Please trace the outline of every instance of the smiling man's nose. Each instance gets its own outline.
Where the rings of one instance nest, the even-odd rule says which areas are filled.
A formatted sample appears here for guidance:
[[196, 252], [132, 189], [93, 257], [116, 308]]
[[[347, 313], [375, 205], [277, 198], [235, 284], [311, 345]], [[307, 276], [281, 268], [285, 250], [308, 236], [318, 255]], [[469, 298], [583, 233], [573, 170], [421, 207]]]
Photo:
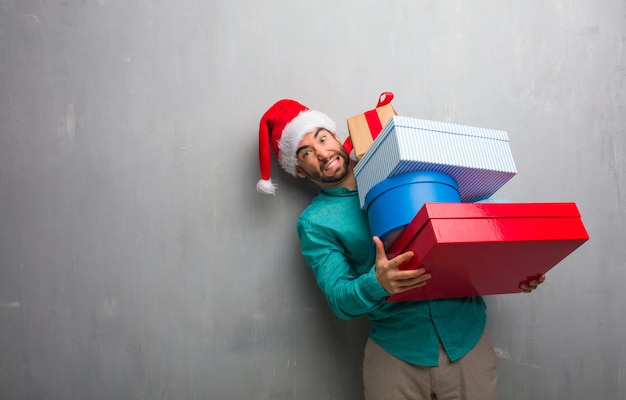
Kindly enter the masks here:
[[328, 149], [322, 148], [318, 148], [317, 150], [316, 148], [316, 153], [319, 159], [322, 160], [328, 158], [330, 154], [330, 152]]

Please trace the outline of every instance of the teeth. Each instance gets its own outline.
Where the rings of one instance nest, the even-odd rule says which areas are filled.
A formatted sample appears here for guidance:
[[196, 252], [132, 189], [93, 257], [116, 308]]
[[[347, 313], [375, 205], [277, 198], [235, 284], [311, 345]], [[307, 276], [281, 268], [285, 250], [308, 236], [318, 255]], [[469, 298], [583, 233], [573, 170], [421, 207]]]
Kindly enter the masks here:
[[335, 160], [332, 161], [327, 164], [325, 170], [328, 170], [332, 168], [337, 162], [336, 158]]

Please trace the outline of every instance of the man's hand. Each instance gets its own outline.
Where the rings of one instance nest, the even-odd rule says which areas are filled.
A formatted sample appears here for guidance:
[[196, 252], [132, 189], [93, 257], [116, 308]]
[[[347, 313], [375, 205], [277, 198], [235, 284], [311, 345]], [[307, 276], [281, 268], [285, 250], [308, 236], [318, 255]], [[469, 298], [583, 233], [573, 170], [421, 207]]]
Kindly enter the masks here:
[[376, 247], [376, 259], [375, 268], [376, 276], [380, 284], [388, 293], [393, 294], [401, 293], [414, 288], [424, 286], [427, 280], [431, 278], [430, 274], [426, 273], [425, 269], [421, 268], [413, 270], [399, 270], [398, 266], [405, 262], [409, 261], [413, 256], [413, 252], [408, 252], [401, 254], [390, 260], [388, 260], [382, 241], [374, 235], [373, 239]]
[[536, 289], [539, 285], [545, 281], [545, 275], [541, 274], [534, 277], [536, 278], [531, 278], [526, 281], [521, 283], [519, 287], [522, 293], [529, 293]]

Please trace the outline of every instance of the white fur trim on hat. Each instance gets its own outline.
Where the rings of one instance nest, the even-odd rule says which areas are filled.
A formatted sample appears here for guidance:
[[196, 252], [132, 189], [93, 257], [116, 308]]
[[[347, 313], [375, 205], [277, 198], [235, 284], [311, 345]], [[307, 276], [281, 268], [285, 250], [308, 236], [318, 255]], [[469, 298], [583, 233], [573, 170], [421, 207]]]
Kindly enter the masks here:
[[279, 162], [282, 168], [293, 176], [296, 176], [296, 168], [297, 164], [296, 151], [301, 140], [305, 134], [312, 131], [317, 128], [324, 128], [332, 133], [336, 133], [336, 124], [330, 117], [323, 113], [315, 110], [306, 110], [301, 112], [284, 127], [279, 144]]

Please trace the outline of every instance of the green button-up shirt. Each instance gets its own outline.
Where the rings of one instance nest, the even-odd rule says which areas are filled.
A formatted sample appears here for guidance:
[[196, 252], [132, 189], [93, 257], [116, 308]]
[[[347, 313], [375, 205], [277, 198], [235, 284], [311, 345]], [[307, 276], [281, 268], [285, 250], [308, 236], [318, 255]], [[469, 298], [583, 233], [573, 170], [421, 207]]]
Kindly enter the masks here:
[[385, 350], [394, 356], [407, 362], [424, 366], [438, 366], [438, 350], [440, 341], [453, 362], [465, 355], [480, 339], [486, 324], [486, 307], [482, 297], [401, 302], [386, 302], [389, 293], [380, 285], [375, 275], [375, 248], [370, 232], [366, 212], [360, 208], [358, 193], [345, 188], [322, 190], [302, 213], [297, 223], [297, 228], [301, 243], [301, 250], [333, 312], [342, 319], [352, 319], [367, 315], [371, 325], [370, 337]]

